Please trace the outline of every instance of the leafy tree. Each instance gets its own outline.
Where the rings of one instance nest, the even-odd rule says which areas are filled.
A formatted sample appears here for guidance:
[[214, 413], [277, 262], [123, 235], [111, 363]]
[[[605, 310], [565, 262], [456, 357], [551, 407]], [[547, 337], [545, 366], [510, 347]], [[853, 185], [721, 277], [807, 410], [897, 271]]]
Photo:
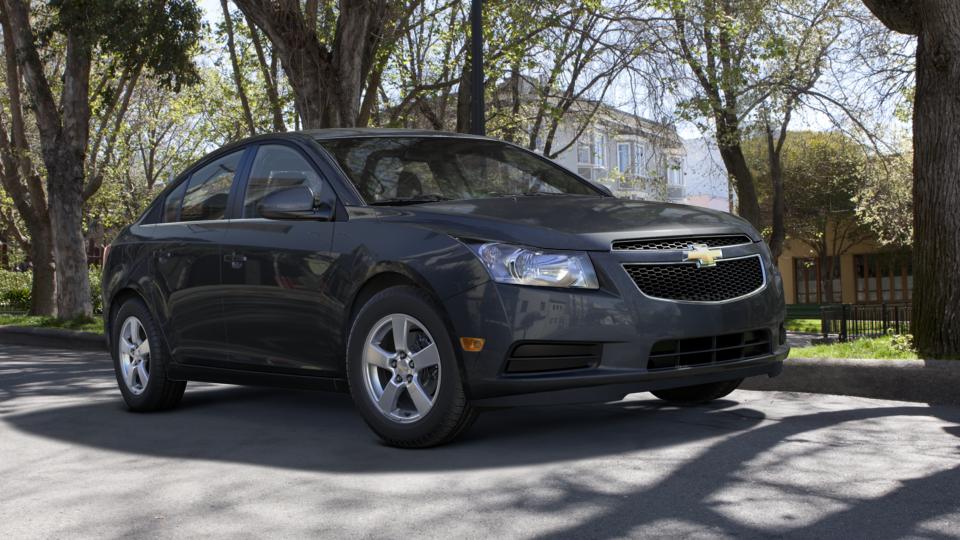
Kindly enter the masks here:
[[[167, 0], [162, 2], [93, 0], [51, 3], [44, 17], [31, 22], [30, 3], [25, 0], [4, 0], [4, 35], [11, 35], [18, 69], [31, 100], [45, 170], [53, 257], [56, 262], [57, 312], [60, 317], [69, 318], [88, 315], [92, 312], [83, 229], [83, 201], [98, 189], [96, 176], [88, 179], [87, 158], [92, 110], [91, 75], [95, 57], [112, 59], [120, 72], [131, 74], [147, 67], [161, 83], [174, 87], [196, 79], [191, 52], [199, 39], [200, 13], [196, 5], [187, 0]], [[46, 43], [61, 41], [64, 47], [62, 62], [52, 62], [40, 54]], [[54, 95], [59, 88], [59, 99]]]
[[383, 44], [392, 42], [396, 35], [396, 30], [404, 25], [412, 6], [385, 0], [308, 0], [303, 4], [297, 0], [234, 0], [238, 7], [269, 38], [293, 89], [296, 108], [305, 128], [348, 127], [366, 124], [361, 120], [369, 114], [372, 103], [365, 99], [366, 107], [360, 108], [363, 95], [376, 95], [377, 54]]
[[[856, 245], [873, 236], [872, 231], [859, 220], [854, 201], [865, 185], [869, 174], [868, 161], [861, 147], [857, 142], [838, 132], [791, 132], [786, 134], [781, 152], [780, 173], [783, 177], [785, 230], [787, 237], [806, 244], [824, 265], [822, 288], [829, 299], [832, 294], [834, 262]], [[767, 147], [768, 141], [765, 135], [747, 142], [745, 149], [748, 160], [760, 185], [772, 187], [770, 162]], [[761, 189], [763, 206], [773, 205], [772, 188]]]
[[917, 36], [916, 61], [916, 86], [913, 116], [914, 236], [913, 259], [914, 279], [912, 327], [918, 351], [929, 358], [960, 357], [960, 266], [943, 262], [960, 259], [960, 169], [960, 41], [960, 3], [955, 0], [863, 0], [882, 23], [896, 32]]
[[881, 244], [896, 247], [904, 247], [911, 246], [913, 242], [913, 177], [912, 173], [913, 157], [912, 151], [907, 149], [900, 153], [869, 161], [868, 172], [863, 187], [854, 197], [857, 214], [861, 220], [870, 227]]

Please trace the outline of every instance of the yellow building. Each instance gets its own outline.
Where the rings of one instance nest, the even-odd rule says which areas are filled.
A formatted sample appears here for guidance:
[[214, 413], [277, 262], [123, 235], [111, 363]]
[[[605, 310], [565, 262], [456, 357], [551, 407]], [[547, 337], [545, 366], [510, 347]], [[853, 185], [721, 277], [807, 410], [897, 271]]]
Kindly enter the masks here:
[[[788, 240], [778, 265], [784, 281], [785, 300], [789, 304], [860, 303], [865, 304], [910, 302], [913, 282], [910, 254], [909, 250], [896, 250], [880, 246], [871, 240], [857, 243], [838, 256], [825, 257], [821, 260], [810, 246], [797, 240]], [[832, 279], [827, 280], [832, 268]], [[832, 246], [828, 244], [828, 251], [832, 252]]]

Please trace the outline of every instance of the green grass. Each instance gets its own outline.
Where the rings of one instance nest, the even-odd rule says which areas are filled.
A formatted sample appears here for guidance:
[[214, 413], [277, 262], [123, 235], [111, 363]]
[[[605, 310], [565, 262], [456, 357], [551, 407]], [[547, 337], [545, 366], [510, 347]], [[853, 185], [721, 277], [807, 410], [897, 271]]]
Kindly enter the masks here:
[[51, 317], [23, 315], [12, 315], [0, 314], [0, 326], [40, 327], [45, 328], [57, 328], [82, 331], [103, 334], [104, 331], [102, 318], [97, 317], [91, 318], [84, 318], [68, 320], [64, 320]]
[[795, 348], [791, 350], [790, 356], [797, 358], [826, 358], [849, 359], [918, 359], [916, 352], [894, 347], [892, 342], [893, 338], [888, 336], [871, 339], [859, 339], [843, 343], [838, 343], [823, 345], [814, 345], [809, 347]]
[[786, 331], [809, 333], [821, 333], [821, 319], [787, 319], [785, 322]]

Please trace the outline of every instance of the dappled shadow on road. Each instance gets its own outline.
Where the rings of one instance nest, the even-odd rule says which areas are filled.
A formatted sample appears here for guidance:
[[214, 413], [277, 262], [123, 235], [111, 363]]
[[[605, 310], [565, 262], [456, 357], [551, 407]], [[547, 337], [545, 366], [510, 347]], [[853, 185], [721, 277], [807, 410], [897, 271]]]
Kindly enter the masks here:
[[[401, 459], [405, 473], [487, 470], [510, 466], [566, 464], [581, 473], [555, 472], [540, 481], [558, 494], [542, 500], [523, 495], [523, 489], [502, 484], [502, 497], [479, 497], [478, 512], [503, 512], [518, 508], [544, 515], [566, 515], [588, 506], [598, 509], [555, 534], [573, 537], [635, 536], [640, 530], [678, 536], [706, 530], [719, 534], [753, 537], [791, 532], [807, 537], [844, 536], [894, 538], [916, 534], [921, 524], [960, 512], [960, 467], [944, 468], [920, 460], [894, 480], [884, 479], [884, 435], [894, 418], [904, 419], [898, 427], [931, 420], [953, 424], [936, 429], [951, 441], [960, 434], [960, 408], [871, 403], [861, 408], [807, 410], [798, 404], [789, 415], [770, 418], [756, 400], [748, 406], [733, 399], [691, 408], [671, 408], [649, 399], [600, 405], [501, 410], [486, 413], [466, 436], [453, 445], [419, 452], [392, 449], [379, 444], [359, 418], [347, 395], [268, 389], [209, 386], [188, 392], [180, 409], [162, 414], [136, 414], [125, 411], [118, 397], [77, 400], [69, 405], [4, 415], [1, 419], [22, 432], [72, 444], [138, 455], [249, 464], [306, 471], [367, 474], [391, 473]], [[87, 375], [89, 388], [102, 389], [113, 375], [98, 364], [85, 371], [80, 360], [57, 367], [29, 366], [23, 377], [10, 370], [0, 380], [0, 392], [9, 397], [58, 392], [82, 393], [84, 386], [75, 380]], [[622, 485], [615, 470], [593, 471], [581, 464], [610, 456], [626, 467], [658, 467], [644, 480]], [[957, 461], [955, 446], [924, 450], [942, 454], [937, 463]], [[847, 426], [859, 426], [856, 437], [836, 435]], [[903, 463], [888, 463], [890, 468], [905, 467]]]
[[80, 351], [69, 351], [57, 349], [38, 349], [5, 344], [0, 346], [0, 413], [5, 412], [5, 402], [18, 398], [37, 396], [55, 396], [90, 395], [108, 390], [113, 376], [112, 365], [107, 354], [102, 352]]

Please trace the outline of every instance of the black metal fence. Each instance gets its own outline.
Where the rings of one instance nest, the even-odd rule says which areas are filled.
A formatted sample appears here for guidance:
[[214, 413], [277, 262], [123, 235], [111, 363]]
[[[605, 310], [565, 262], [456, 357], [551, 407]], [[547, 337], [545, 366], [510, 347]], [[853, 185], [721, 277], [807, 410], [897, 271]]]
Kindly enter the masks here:
[[821, 306], [821, 328], [824, 339], [836, 334], [839, 341], [846, 341], [851, 338], [868, 337], [877, 337], [889, 334], [910, 334], [911, 307], [910, 303], [890, 304], [838, 304]]

